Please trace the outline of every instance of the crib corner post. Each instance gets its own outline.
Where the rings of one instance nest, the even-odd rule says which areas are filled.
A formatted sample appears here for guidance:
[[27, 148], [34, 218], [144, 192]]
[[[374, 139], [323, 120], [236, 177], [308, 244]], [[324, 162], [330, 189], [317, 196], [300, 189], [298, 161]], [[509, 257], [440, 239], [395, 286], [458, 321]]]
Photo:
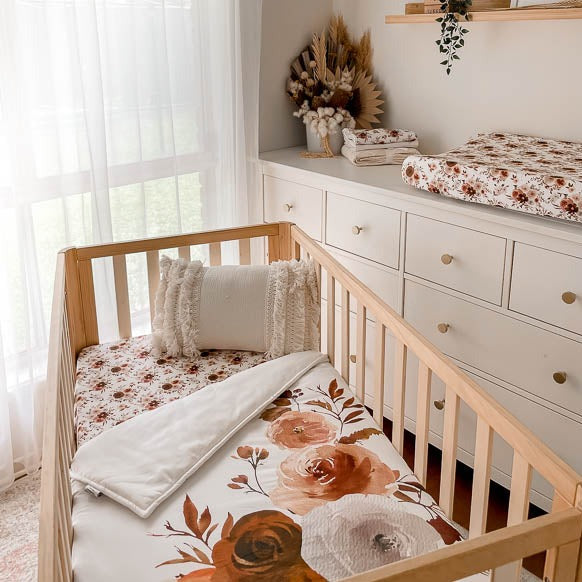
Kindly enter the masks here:
[[288, 222], [279, 222], [279, 233], [278, 237], [279, 241], [279, 259], [287, 261], [294, 259], [293, 247], [293, 243], [292, 239], [291, 232], [292, 223]]
[[73, 361], [76, 361], [76, 357], [80, 350], [87, 346], [87, 341], [85, 332], [83, 306], [82, 303], [78, 261], [76, 248], [73, 247], [62, 250], [61, 253], [64, 257], [65, 281], [65, 304], [67, 313], [71, 346], [72, 350]]
[[[578, 556], [577, 565], [575, 573], [575, 582], [582, 582], [582, 535], [578, 545]], [[575, 505], [582, 515], [582, 483], [578, 483], [575, 501]]]
[[[564, 545], [552, 548], [547, 551], [543, 578], [544, 582], [582, 582], [582, 537]], [[566, 499], [557, 492], [554, 492], [554, 498], [552, 506], [552, 512], [560, 511], [573, 506], [580, 512], [580, 518], [582, 521], [582, 484], [578, 484], [575, 498], [573, 502]]]

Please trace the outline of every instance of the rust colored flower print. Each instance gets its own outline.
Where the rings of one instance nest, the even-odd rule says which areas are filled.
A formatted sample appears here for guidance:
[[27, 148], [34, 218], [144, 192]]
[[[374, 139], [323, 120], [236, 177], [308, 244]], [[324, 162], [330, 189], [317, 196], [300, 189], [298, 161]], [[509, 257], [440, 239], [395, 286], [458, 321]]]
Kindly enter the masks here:
[[271, 510], [262, 510], [243, 516], [233, 526], [230, 532], [214, 545], [212, 559], [216, 569], [212, 581], [263, 582], [276, 580], [319, 581], [325, 581], [322, 577], [310, 568], [301, 557], [302, 534], [301, 527], [290, 518], [279, 511]]
[[[189, 395], [212, 382], [222, 380], [236, 373], [264, 362], [266, 357], [261, 353], [230, 351], [209, 351], [204, 359], [196, 360], [186, 357], [155, 356], [151, 350], [151, 340], [149, 336], [142, 336], [110, 344], [91, 346], [82, 351], [78, 360], [75, 412], [77, 441], [80, 445], [108, 429], [145, 411], [160, 407], [172, 401]], [[95, 422], [94, 418], [105, 408], [108, 415]]]
[[405, 183], [435, 193], [434, 182], [442, 181], [444, 186], [439, 188], [440, 194], [454, 198], [578, 222], [582, 222], [582, 143], [540, 139], [512, 134], [481, 134], [462, 146], [440, 155], [433, 156], [413, 155], [403, 162], [402, 177]]
[[563, 199], [560, 203], [560, 206], [566, 213], [575, 215], [579, 212], [579, 208], [577, 204], [571, 199], [569, 198], [565, 198], [567, 199]]
[[264, 462], [269, 456], [267, 449], [256, 447], [255, 448], [246, 445], [237, 447], [236, 455], [232, 455], [231, 458], [244, 461], [250, 465], [252, 473], [252, 480], [247, 474], [240, 474], [232, 478], [227, 487], [237, 490], [245, 490], [245, 492], [251, 492], [263, 495], [268, 497], [268, 495], [262, 486], [258, 473], [258, 467], [264, 464]]
[[308, 411], [304, 412], [290, 411], [285, 413], [271, 423], [267, 432], [268, 438], [275, 444], [283, 448], [296, 449], [301, 449], [311, 445], [327, 443], [334, 439], [336, 435], [336, 428], [326, 421], [321, 414]]
[[[301, 557], [302, 535], [301, 527], [290, 518], [277, 510], [263, 510], [248, 514], [235, 521], [229, 512], [218, 533], [219, 522], [213, 522], [211, 511], [207, 506], [201, 514], [187, 494], [183, 506], [184, 529], [176, 528], [167, 521], [164, 526], [168, 534], [148, 534], [154, 537], [189, 539], [176, 549], [178, 556], [155, 566], [181, 565], [190, 566], [195, 565], [199, 568], [187, 574], [179, 574], [177, 579], [181, 581], [212, 582], [241, 582], [281, 580], [309, 582], [325, 582], [323, 578], [309, 567]], [[213, 544], [212, 538], [218, 539]]]
[[339, 444], [311, 447], [288, 457], [279, 467], [279, 484], [270, 494], [271, 502], [303, 516], [312, 509], [327, 502], [336, 500], [347, 494], [355, 493], [386, 494], [388, 486], [399, 477], [399, 471], [394, 471], [384, 464], [376, 454], [358, 445], [352, 444]]
[[188, 574], [180, 576], [180, 577], [176, 579], [180, 582], [212, 582], [214, 576], [216, 572], [216, 568], [207, 568], [195, 571]]

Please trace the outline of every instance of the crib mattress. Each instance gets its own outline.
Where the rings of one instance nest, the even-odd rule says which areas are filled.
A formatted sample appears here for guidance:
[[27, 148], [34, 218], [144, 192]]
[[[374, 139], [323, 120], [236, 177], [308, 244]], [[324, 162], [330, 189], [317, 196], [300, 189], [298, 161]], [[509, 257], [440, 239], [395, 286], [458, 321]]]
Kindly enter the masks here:
[[402, 173], [404, 181], [412, 186], [448, 197], [506, 208], [523, 212], [575, 222], [582, 222], [582, 144], [504, 133], [480, 134], [461, 147], [439, 155], [411, 155], [403, 162]]
[[263, 353], [221, 350], [203, 351], [198, 359], [166, 356], [158, 357], [152, 353], [151, 336], [141, 336], [130, 339], [87, 347], [78, 356], [75, 407], [75, 419], [77, 442], [79, 446], [104, 431], [145, 411], [154, 409], [190, 394], [209, 384], [221, 381], [237, 373], [266, 361]]
[[[336, 580], [351, 572], [368, 569], [460, 541], [462, 535], [443, 513], [343, 381], [327, 362], [311, 369], [260, 414], [240, 430], [148, 518], [142, 518], [108, 498], [97, 498], [73, 481], [74, 573], [77, 582], [110, 581], [207, 581]], [[117, 357], [132, 353], [133, 342], [118, 342]], [[86, 370], [89, 358], [87, 352], [79, 368]], [[190, 377], [185, 370], [179, 380], [187, 383]], [[485, 580], [487, 574], [477, 574], [471, 580]], [[258, 360], [257, 355], [245, 362], [249, 365]], [[94, 357], [105, 349], [92, 349]]]

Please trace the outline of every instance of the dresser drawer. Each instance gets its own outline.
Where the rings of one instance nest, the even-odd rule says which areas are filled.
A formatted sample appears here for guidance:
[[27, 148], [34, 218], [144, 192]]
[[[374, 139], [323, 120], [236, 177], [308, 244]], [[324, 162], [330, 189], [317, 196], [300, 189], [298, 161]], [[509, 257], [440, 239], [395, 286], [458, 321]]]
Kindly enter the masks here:
[[289, 221], [295, 223], [311, 237], [318, 241], [322, 241], [322, 216], [323, 194], [322, 190], [312, 187], [264, 175], [264, 215], [267, 222]]
[[582, 334], [582, 259], [516, 242], [515, 246], [509, 309], [518, 312], [577, 333]]
[[422, 217], [409, 214], [407, 218], [405, 265], [406, 272], [487, 301], [497, 304], [501, 304], [502, 287], [505, 257], [506, 239]]
[[[397, 274], [389, 271], [378, 266], [374, 266], [352, 257], [341, 254], [330, 249], [325, 249], [339, 262], [390, 306], [394, 309], [398, 310], [399, 280]], [[323, 297], [327, 297], [327, 278], [323, 277], [321, 284]], [[336, 284], [336, 304], [341, 306], [341, 287]], [[357, 301], [351, 300], [351, 310], [355, 312], [357, 308]]]
[[[446, 354], [464, 362], [582, 416], [582, 344], [462, 300], [407, 280], [405, 290], [405, 318]], [[557, 374], [565, 374], [565, 382], [559, 384], [564, 378]]]
[[326, 243], [330, 245], [347, 251], [393, 268], [399, 267], [400, 211], [328, 192], [327, 199], [327, 220]]

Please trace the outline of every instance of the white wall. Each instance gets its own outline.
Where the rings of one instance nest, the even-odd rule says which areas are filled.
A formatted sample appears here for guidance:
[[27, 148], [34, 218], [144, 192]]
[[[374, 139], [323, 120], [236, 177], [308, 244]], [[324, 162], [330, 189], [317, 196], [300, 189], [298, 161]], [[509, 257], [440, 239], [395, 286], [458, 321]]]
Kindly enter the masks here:
[[385, 121], [388, 125], [414, 129], [420, 134], [422, 152], [433, 153], [457, 146], [478, 131], [504, 130], [577, 141], [582, 141], [582, 20], [497, 23], [471, 23], [466, 26], [470, 31], [450, 77], [446, 77], [435, 42], [439, 34], [438, 24], [384, 25], [385, 14], [399, 14], [404, 12], [404, 0], [334, 0], [334, 9], [343, 13], [352, 32], [357, 34], [370, 27], [372, 31], [375, 71], [387, 98]]
[[312, 32], [319, 31], [327, 24], [332, 13], [333, 0], [263, 0], [260, 102], [259, 149], [265, 151], [305, 144], [305, 127], [298, 119], [292, 116], [294, 109], [285, 92], [290, 63], [311, 40]]

